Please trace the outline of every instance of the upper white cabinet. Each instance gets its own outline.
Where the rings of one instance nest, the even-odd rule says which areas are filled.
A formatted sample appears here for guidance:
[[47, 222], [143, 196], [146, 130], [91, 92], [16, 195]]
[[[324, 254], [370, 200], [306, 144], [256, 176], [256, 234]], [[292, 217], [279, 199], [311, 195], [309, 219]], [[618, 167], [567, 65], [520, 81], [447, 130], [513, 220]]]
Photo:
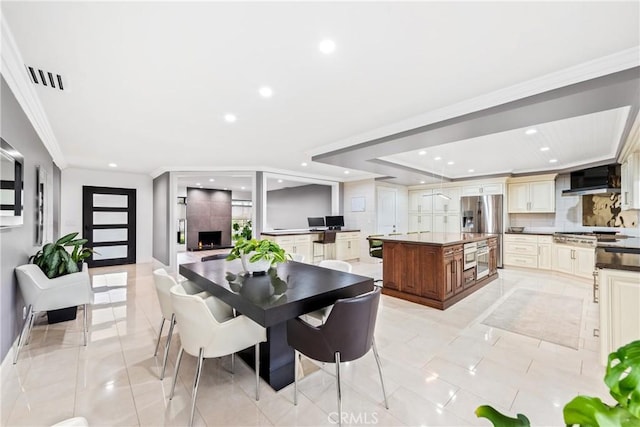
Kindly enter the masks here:
[[415, 213], [431, 213], [433, 204], [433, 190], [429, 189], [422, 189], [420, 190], [413, 190], [409, 191], [409, 211]]
[[503, 194], [503, 183], [484, 183], [482, 184], [478, 184], [466, 185], [462, 187], [462, 196], [486, 195], [497, 194]]
[[[433, 213], [456, 214], [460, 215], [460, 206], [461, 188], [457, 187], [449, 187], [447, 188], [443, 188], [439, 190], [433, 190], [434, 194], [433, 198]], [[450, 198], [449, 199], [437, 195], [441, 194]]]
[[551, 213], [555, 212], [555, 175], [545, 175], [538, 178], [534, 177], [518, 178], [511, 180], [508, 185], [508, 213]]
[[630, 154], [622, 164], [621, 169], [621, 188], [622, 210], [640, 209], [640, 152], [635, 152]]

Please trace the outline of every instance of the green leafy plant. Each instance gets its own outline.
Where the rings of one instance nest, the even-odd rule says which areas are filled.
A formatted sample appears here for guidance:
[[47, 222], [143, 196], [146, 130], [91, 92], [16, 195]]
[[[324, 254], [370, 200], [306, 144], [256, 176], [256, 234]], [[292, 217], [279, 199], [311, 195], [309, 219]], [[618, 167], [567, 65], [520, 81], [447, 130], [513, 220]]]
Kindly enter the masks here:
[[[610, 393], [617, 403], [615, 406], [611, 406], [594, 397], [578, 396], [565, 405], [563, 412], [564, 421], [567, 426], [577, 425], [586, 427], [607, 426], [617, 426], [628, 427], [640, 425], [640, 339], [621, 347], [609, 355], [604, 380], [605, 384], [609, 387]], [[477, 416], [489, 419], [495, 427], [526, 427], [530, 426], [529, 420], [523, 414], [517, 414], [517, 418], [508, 417], [488, 405], [484, 405], [477, 408], [475, 412]]]
[[232, 228], [234, 232], [232, 238], [235, 242], [236, 241], [241, 238], [245, 240], [252, 240], [252, 223], [249, 219], [242, 228], [238, 222], [233, 223]]
[[[55, 242], [46, 244], [35, 254], [29, 258], [29, 261], [39, 266], [42, 271], [46, 274], [48, 278], [52, 278], [79, 271], [78, 263], [91, 256], [95, 252], [90, 248], [86, 248], [82, 246], [87, 243], [87, 239], [76, 239], [78, 232], [66, 234]], [[71, 247], [73, 248], [70, 253], [67, 249]]]
[[226, 260], [233, 260], [239, 258], [244, 255], [252, 254], [248, 261], [255, 262], [261, 260], [269, 260], [272, 265], [281, 262], [285, 262], [287, 259], [287, 253], [276, 243], [267, 239], [258, 240], [256, 239], [245, 239], [241, 237], [236, 240], [237, 241]]

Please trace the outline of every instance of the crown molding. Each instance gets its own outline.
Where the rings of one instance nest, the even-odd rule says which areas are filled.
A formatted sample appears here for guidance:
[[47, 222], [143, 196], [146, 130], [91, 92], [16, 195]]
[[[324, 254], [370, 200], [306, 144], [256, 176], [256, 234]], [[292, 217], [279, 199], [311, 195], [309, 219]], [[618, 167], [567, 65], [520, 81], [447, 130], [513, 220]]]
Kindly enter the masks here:
[[623, 163], [631, 154], [635, 152], [640, 151], [640, 111], [636, 116], [632, 126], [618, 158], [618, 162]]
[[0, 15], [1, 41], [1, 47], [0, 51], [1, 63], [0, 72], [46, 148], [52, 157], [55, 164], [62, 169], [67, 168], [67, 163], [39, 99], [33, 85], [28, 78], [25, 67], [25, 63], [19, 51], [4, 15]]

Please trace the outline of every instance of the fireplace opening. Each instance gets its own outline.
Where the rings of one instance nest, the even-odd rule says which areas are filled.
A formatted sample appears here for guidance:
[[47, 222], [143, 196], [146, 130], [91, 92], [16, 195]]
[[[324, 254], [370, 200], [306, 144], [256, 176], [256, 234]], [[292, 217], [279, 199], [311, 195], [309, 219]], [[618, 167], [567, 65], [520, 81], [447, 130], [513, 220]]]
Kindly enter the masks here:
[[202, 231], [198, 233], [198, 248], [214, 248], [221, 246], [222, 231]]

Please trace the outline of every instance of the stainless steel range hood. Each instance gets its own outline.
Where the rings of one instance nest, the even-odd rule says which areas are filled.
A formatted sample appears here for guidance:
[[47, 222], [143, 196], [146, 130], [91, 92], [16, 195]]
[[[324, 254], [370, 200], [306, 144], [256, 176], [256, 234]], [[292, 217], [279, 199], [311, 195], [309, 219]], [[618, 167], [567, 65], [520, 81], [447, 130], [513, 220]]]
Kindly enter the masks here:
[[601, 166], [571, 172], [571, 188], [562, 191], [562, 196], [573, 196], [607, 194], [620, 194], [621, 190], [620, 185], [621, 181], [619, 164], [613, 164], [609, 165]]

